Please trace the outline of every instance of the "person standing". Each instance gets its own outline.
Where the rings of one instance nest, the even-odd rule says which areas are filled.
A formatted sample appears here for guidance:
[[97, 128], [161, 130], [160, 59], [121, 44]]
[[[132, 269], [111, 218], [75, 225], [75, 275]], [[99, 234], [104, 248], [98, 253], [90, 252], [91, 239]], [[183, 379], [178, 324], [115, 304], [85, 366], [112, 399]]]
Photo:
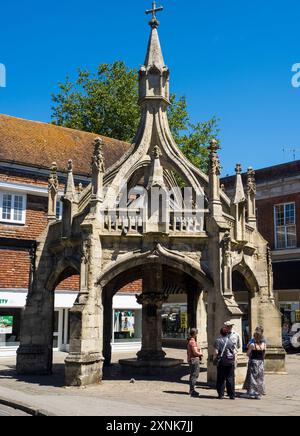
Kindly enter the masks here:
[[195, 327], [190, 330], [190, 335], [188, 339], [187, 352], [188, 362], [190, 366], [190, 393], [189, 393], [191, 397], [199, 397], [199, 393], [195, 389], [197, 381], [199, 377], [200, 371], [200, 363], [203, 356], [201, 350], [198, 346], [197, 341], [197, 337], [198, 331]]
[[231, 341], [234, 345], [235, 346], [236, 354], [237, 355], [242, 346], [242, 343], [240, 335], [233, 330], [235, 329], [233, 329], [235, 325], [233, 322], [229, 321], [224, 323], [224, 327], [226, 328], [228, 332], [228, 336]]
[[[264, 336], [264, 328], [262, 326], [258, 326], [257, 328], [256, 326], [255, 333], [260, 333], [262, 336], [262, 342], [266, 344], [267, 342], [265, 337]], [[249, 342], [247, 347], [250, 347], [248, 346], [252, 343], [255, 343], [254, 336], [253, 337]]]
[[254, 334], [254, 340], [249, 343], [248, 350], [247, 354], [249, 358], [248, 370], [246, 380], [244, 385], [244, 389], [247, 390], [247, 395], [249, 398], [256, 399], [260, 400], [262, 395], [265, 395], [264, 367], [264, 363], [266, 351], [266, 343], [262, 333], [257, 330]]
[[232, 341], [229, 336], [229, 332], [227, 328], [223, 327], [220, 332], [220, 337], [215, 341], [214, 363], [217, 367], [217, 390], [219, 399], [223, 399], [225, 394], [225, 384], [226, 386], [227, 394], [231, 400], [235, 400], [235, 364], [236, 358], [235, 345]]

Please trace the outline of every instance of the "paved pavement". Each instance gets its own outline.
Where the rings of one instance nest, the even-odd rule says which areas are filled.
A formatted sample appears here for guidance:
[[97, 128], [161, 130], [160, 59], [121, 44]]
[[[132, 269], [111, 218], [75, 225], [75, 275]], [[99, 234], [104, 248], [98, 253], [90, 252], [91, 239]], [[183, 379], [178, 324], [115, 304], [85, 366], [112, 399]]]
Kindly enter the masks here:
[[30, 416], [23, 412], [6, 406], [0, 405], [0, 417], [3, 416]]
[[[114, 364], [111, 368], [105, 369], [104, 380], [101, 385], [89, 387], [85, 389], [63, 387], [63, 363], [65, 355], [58, 352], [55, 356], [54, 375], [51, 377], [30, 377], [18, 376], [15, 372], [15, 362], [11, 360], [0, 360], [0, 397], [26, 404], [45, 413], [63, 416], [69, 415], [76, 416], [158, 416], [245, 415], [251, 416], [262, 415], [277, 415], [300, 416], [300, 355], [289, 356], [287, 361], [288, 375], [279, 376], [271, 375], [266, 375], [267, 391], [268, 395], [260, 401], [238, 398], [234, 403], [229, 400], [220, 401], [216, 399], [216, 392], [205, 384], [205, 372], [201, 373], [198, 387], [200, 394], [200, 398], [189, 398], [188, 393], [188, 367], [184, 366], [176, 377], [167, 379], [143, 378], [136, 378], [135, 383], [130, 383], [130, 377], [122, 375], [118, 365]], [[167, 350], [168, 357], [185, 358], [185, 352], [181, 350]], [[120, 358], [133, 357], [129, 354], [114, 355], [115, 363]]]

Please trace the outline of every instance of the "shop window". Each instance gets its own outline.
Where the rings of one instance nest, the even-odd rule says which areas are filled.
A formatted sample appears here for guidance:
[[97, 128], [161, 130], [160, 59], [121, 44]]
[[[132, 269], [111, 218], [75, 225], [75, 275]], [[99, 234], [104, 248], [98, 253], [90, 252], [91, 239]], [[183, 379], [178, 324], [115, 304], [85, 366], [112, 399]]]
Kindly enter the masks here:
[[21, 309], [17, 309], [1, 308], [0, 311], [0, 348], [9, 347], [15, 347], [19, 346], [20, 338], [20, 329], [21, 313]]
[[299, 351], [295, 349], [292, 344], [291, 339], [294, 336], [295, 332], [294, 326], [300, 324], [300, 302], [291, 302], [287, 303], [280, 303], [280, 310], [282, 314], [282, 335], [283, 345], [287, 352]]
[[120, 310], [114, 310], [114, 342], [136, 342], [141, 340], [142, 332], [142, 310]]
[[0, 221], [6, 223], [25, 224], [26, 214], [26, 196], [14, 193], [4, 191], [0, 193]]
[[276, 205], [274, 209], [275, 229], [275, 239], [276, 249], [280, 249], [295, 248], [297, 247], [296, 222], [296, 218], [295, 203], [288, 203], [284, 204]]
[[162, 330], [164, 339], [186, 339], [188, 331], [188, 322], [187, 305], [173, 304], [171, 305], [164, 305], [162, 311]]

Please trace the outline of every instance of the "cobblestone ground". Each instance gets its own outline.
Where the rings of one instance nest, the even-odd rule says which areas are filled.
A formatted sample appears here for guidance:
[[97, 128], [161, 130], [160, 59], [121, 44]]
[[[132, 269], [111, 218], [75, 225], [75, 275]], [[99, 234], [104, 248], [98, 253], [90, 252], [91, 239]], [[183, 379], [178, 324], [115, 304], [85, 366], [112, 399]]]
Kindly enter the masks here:
[[[246, 415], [250, 416], [261, 415], [300, 415], [300, 355], [288, 356], [287, 363], [288, 375], [277, 376], [273, 375], [266, 375], [267, 395], [260, 401], [239, 398], [234, 402], [227, 400], [220, 401], [216, 399], [216, 392], [205, 384], [206, 374], [204, 370], [201, 374], [198, 387], [200, 398], [189, 398], [188, 393], [188, 367], [184, 366], [176, 377], [158, 380], [153, 378], [144, 379], [136, 378], [135, 383], [130, 383], [130, 377], [122, 375], [119, 367], [116, 363], [110, 368], [105, 370], [104, 382], [100, 385], [81, 389], [63, 387], [63, 363], [65, 355], [58, 352], [55, 356], [54, 376], [50, 377], [18, 377], [15, 372], [15, 362], [11, 360], [0, 360], [0, 397], [8, 397], [58, 415], [92, 415], [115, 416], [184, 416], [219, 415]], [[166, 350], [169, 357], [185, 358], [185, 352], [181, 350]], [[120, 358], [133, 356], [123, 354], [114, 356], [114, 363]]]

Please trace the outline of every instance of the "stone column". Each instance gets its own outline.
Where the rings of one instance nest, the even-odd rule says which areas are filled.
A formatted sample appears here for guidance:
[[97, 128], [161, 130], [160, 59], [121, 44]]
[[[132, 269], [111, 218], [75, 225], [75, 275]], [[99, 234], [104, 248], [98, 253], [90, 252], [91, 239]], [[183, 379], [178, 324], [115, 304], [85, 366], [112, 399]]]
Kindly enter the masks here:
[[102, 357], [103, 343], [103, 308], [101, 296], [101, 290], [95, 285], [97, 274], [97, 266], [100, 263], [98, 258], [101, 254], [101, 250], [99, 246], [99, 238], [89, 235], [83, 242], [82, 250], [81, 269], [81, 288], [77, 299], [73, 307], [70, 312], [70, 350], [69, 355], [65, 361], [65, 377], [66, 385], [71, 386], [82, 386], [99, 383], [102, 379], [103, 355]]
[[105, 289], [105, 294], [103, 297], [104, 320], [103, 337], [103, 349], [104, 365], [108, 367], [111, 363], [112, 352], [112, 348], [111, 344], [113, 331], [113, 299], [111, 289]]
[[54, 308], [54, 289], [48, 289], [48, 273], [53, 267], [53, 262], [51, 256], [44, 254], [42, 260], [40, 259], [44, 248], [42, 244], [37, 251], [37, 268], [33, 275], [33, 281], [28, 293], [25, 310], [22, 315], [21, 325], [20, 344], [17, 353], [17, 360], [16, 369], [18, 374], [30, 374], [47, 375], [52, 373], [52, 364], [53, 350], [52, 352], [53, 338]]
[[69, 354], [65, 361], [65, 381], [67, 386], [82, 386], [99, 383], [102, 379], [102, 374], [103, 358], [102, 354], [103, 344], [102, 340], [103, 332], [103, 308], [98, 299], [89, 296], [88, 301], [85, 301], [85, 296], [81, 295], [70, 312], [70, 349]]
[[286, 353], [282, 345], [282, 335], [281, 314], [275, 303], [268, 295], [268, 288], [261, 288], [260, 292], [258, 310], [258, 325], [264, 326], [264, 332], [267, 342], [267, 350], [265, 364], [265, 371], [270, 374], [286, 374]]
[[155, 361], [163, 360], [166, 355], [162, 349], [162, 329], [161, 310], [163, 303], [167, 301], [168, 296], [162, 293], [162, 266], [144, 266], [143, 285], [143, 292], [137, 298], [138, 303], [142, 305], [142, 346], [141, 351], [137, 354], [138, 360]]
[[39, 288], [38, 291], [27, 297], [27, 303], [24, 311], [22, 315], [20, 345], [17, 351], [17, 358], [16, 369], [18, 374], [50, 375], [52, 372], [53, 348], [53, 329], [54, 307], [54, 292]]
[[208, 348], [207, 325], [207, 311], [205, 302], [204, 298], [205, 296], [204, 291], [199, 291], [198, 294], [198, 298], [196, 312], [196, 327], [198, 330], [198, 343], [202, 351], [204, 356], [203, 361], [206, 362], [208, 358]]

